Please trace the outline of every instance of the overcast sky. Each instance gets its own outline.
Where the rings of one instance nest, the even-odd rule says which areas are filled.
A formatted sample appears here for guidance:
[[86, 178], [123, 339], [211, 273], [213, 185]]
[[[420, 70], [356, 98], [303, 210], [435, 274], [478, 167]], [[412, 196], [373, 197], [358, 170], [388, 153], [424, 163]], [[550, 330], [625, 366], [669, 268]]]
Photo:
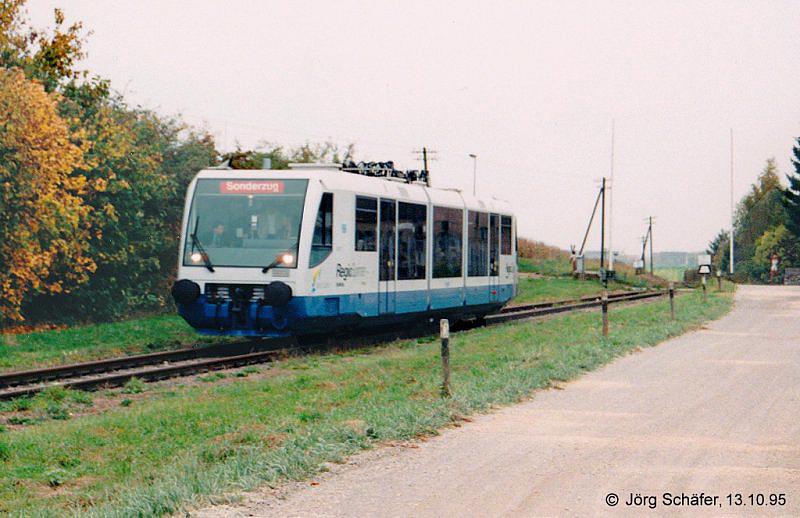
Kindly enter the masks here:
[[[222, 148], [254, 146], [263, 140], [291, 145], [328, 138], [343, 144], [355, 142], [359, 160], [392, 160], [404, 167], [419, 167], [410, 151], [425, 145], [439, 153], [431, 168], [434, 186], [472, 189], [472, 153], [477, 154], [478, 193], [510, 200], [517, 210], [520, 234], [564, 247], [581, 240], [601, 177], [610, 174], [611, 120], [616, 119], [616, 144], [613, 236], [615, 249], [635, 254], [645, 230], [645, 216], [656, 216], [655, 250], [699, 250], [729, 221], [729, 131], [735, 129], [735, 197], [743, 196], [769, 156], [776, 156], [781, 172], [789, 172], [792, 141], [800, 135], [800, 98], [797, 87], [800, 70], [800, 3], [788, 1], [477, 2], [285, 1], [133, 1], [29, 0], [28, 10], [35, 27], [50, 24], [53, 6], [63, 6], [68, 21], [81, 20], [91, 30], [85, 67], [106, 78], [131, 101], [167, 114], [180, 114], [215, 134]], [[592, 236], [589, 248], [599, 248], [599, 237]]]

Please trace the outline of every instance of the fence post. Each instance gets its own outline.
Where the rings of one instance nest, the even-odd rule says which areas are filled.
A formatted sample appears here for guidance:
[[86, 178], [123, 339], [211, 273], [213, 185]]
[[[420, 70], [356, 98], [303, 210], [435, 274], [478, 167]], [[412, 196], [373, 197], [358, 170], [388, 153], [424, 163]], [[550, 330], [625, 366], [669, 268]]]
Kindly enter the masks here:
[[671, 320], [675, 320], [674, 297], [675, 293], [674, 288], [674, 282], [670, 282], [669, 285], [669, 294], [670, 312], [670, 316]]
[[442, 382], [441, 393], [442, 397], [450, 397], [450, 385], [449, 344], [449, 323], [448, 319], [440, 319], [441, 356], [442, 364]]
[[702, 285], [703, 303], [707, 302], [707, 277], [706, 275], [702, 275]]
[[601, 304], [602, 312], [602, 331], [604, 337], [608, 337], [609, 332], [608, 313], [608, 293], [605, 289], [602, 294]]
[[718, 289], [718, 291], [722, 292], [722, 281], [721, 272], [719, 271], [717, 271]]

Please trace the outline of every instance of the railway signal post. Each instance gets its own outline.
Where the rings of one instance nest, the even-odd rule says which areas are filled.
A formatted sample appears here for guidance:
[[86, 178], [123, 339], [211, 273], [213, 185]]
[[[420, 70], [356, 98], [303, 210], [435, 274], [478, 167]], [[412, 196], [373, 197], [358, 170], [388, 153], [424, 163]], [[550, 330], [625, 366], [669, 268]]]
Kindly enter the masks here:
[[670, 317], [673, 322], [675, 320], [674, 297], [675, 293], [674, 288], [674, 283], [670, 281], [669, 286], [669, 293], [670, 313]]
[[698, 257], [698, 272], [702, 278], [703, 302], [707, 302], [707, 278], [711, 273], [711, 256], [708, 254], [700, 254]]
[[441, 391], [442, 397], [450, 397], [450, 385], [449, 344], [449, 323], [448, 319], [440, 319], [440, 326], [441, 349], [442, 371], [442, 384]]

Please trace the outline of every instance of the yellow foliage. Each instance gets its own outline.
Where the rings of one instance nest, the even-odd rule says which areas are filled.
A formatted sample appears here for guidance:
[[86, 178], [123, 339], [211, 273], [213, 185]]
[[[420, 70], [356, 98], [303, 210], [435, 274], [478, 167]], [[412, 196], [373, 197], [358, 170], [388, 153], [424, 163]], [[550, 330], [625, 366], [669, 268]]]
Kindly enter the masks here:
[[42, 85], [27, 79], [21, 71], [14, 69], [0, 70], [0, 184], [0, 321], [21, 320], [19, 309], [24, 299], [34, 293], [59, 293], [84, 280], [96, 268], [93, 260], [85, 255], [88, 230], [87, 218], [90, 208], [82, 202], [81, 196], [90, 190], [85, 177], [76, 172], [83, 164], [83, 149], [78, 145], [66, 122], [58, 116], [56, 104], [57, 98], [46, 93]]

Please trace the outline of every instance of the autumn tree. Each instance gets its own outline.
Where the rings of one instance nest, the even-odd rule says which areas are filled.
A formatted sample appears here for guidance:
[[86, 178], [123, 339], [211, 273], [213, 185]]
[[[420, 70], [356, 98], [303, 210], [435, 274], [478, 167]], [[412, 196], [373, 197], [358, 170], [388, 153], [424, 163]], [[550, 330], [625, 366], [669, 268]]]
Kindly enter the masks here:
[[746, 268], [754, 253], [756, 241], [764, 232], [786, 221], [786, 213], [782, 203], [783, 193], [775, 159], [770, 158], [749, 192], [740, 202], [738, 206], [735, 221], [735, 261]]
[[[1, 294], [13, 307], [13, 317], [39, 321], [110, 320], [138, 311], [168, 308], [168, 286], [175, 273], [182, 211], [187, 187], [196, 172], [220, 161], [212, 136], [189, 127], [178, 118], [163, 116], [148, 110], [129, 106], [121, 96], [114, 93], [109, 82], [80, 69], [84, 40], [81, 23], [67, 24], [61, 10], [55, 10], [52, 28], [44, 30], [32, 30], [23, 14], [24, 0], [0, 0], [0, 70], [13, 70], [14, 77], [25, 84], [35, 85], [40, 95], [49, 100], [47, 116], [58, 122], [78, 155], [56, 153], [42, 174], [60, 174], [66, 179], [48, 184], [46, 195], [60, 200], [64, 217], [55, 218], [48, 214], [56, 208], [23, 202], [16, 188], [8, 187], [14, 196], [2, 209], [2, 217], [24, 237], [25, 222], [38, 220], [52, 224], [45, 227], [53, 238], [39, 237], [40, 247], [27, 246], [14, 261], [27, 261], [31, 269], [23, 277], [9, 275], [8, 293]], [[270, 157], [274, 168], [287, 168], [290, 162], [339, 161], [352, 155], [352, 145], [342, 150], [333, 143], [307, 143], [294, 149], [265, 143], [256, 151], [237, 151], [228, 155], [234, 167], [261, 168], [264, 157]], [[34, 133], [14, 154], [38, 153]], [[60, 255], [47, 254], [47, 246], [55, 246]], [[34, 118], [41, 115], [36, 109], [25, 113]], [[4, 89], [3, 95], [12, 97], [19, 93]], [[0, 129], [11, 134], [20, 127]], [[5, 106], [11, 110], [17, 103], [10, 101]], [[10, 163], [6, 165], [14, 176], [16, 171]], [[11, 248], [16, 241], [5, 240]]]
[[727, 272], [730, 264], [729, 255], [730, 238], [728, 230], [720, 230], [715, 238], [710, 242], [706, 252], [707, 253], [712, 256], [713, 266], [715, 270], [719, 270], [723, 272]]
[[786, 227], [793, 234], [800, 239], [800, 138], [798, 138], [792, 150], [793, 155], [792, 164], [795, 171], [787, 176], [789, 184], [788, 188], [783, 191], [784, 196], [783, 200], [787, 215]]
[[754, 255], [752, 261], [756, 270], [754, 273], [758, 276], [760, 280], [765, 281], [769, 279], [769, 271], [772, 255], [775, 254], [780, 258], [779, 269], [780, 274], [782, 274], [786, 266], [796, 264], [800, 261], [800, 240], [789, 231], [785, 226], [781, 224], [767, 231], [757, 240]]
[[95, 263], [86, 253], [89, 208], [81, 199], [91, 191], [83, 175], [74, 173], [82, 164], [83, 149], [75, 143], [78, 136], [70, 132], [68, 125], [57, 113], [57, 97], [47, 94], [41, 84], [28, 80], [20, 70], [0, 69], [0, 237], [0, 310], [4, 322], [21, 319], [20, 309], [25, 298], [37, 293], [63, 293], [86, 279], [95, 268]]

